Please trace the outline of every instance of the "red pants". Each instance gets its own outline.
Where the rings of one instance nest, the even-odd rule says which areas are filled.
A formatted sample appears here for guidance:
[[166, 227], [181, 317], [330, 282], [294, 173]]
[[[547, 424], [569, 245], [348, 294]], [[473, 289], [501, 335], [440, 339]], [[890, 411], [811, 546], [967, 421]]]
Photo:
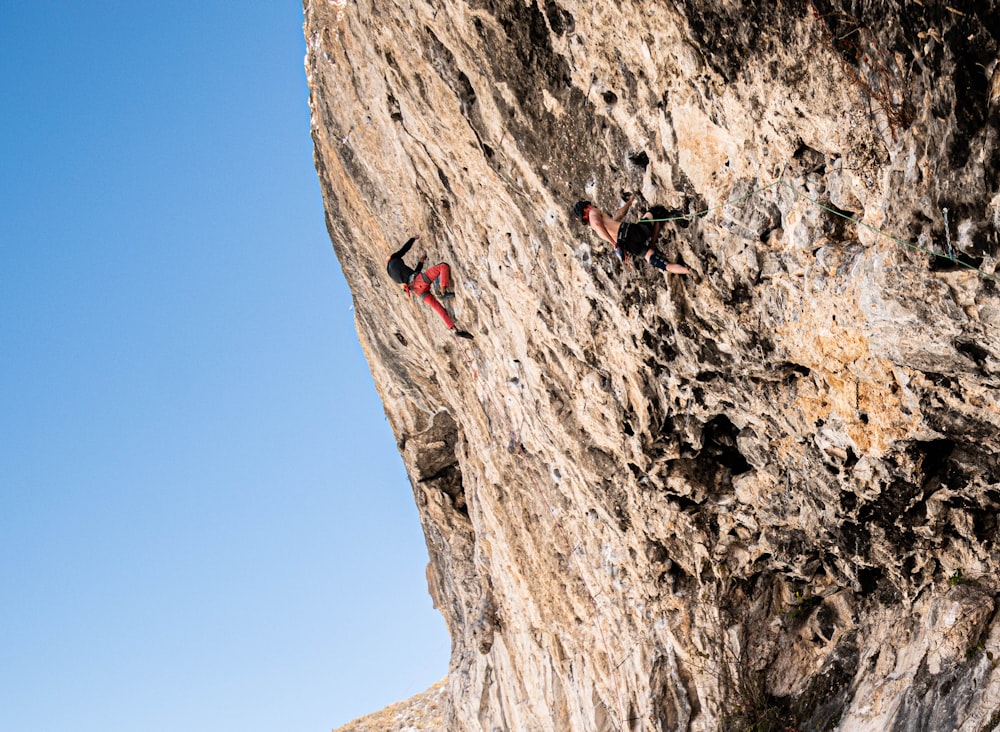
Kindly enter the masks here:
[[440, 278], [439, 284], [442, 290], [446, 289], [450, 282], [450, 269], [448, 263], [440, 263], [416, 275], [410, 287], [410, 291], [418, 296], [429, 306], [436, 311], [444, 321], [449, 330], [454, 329], [455, 325], [444, 308], [430, 292], [431, 284], [434, 280]]

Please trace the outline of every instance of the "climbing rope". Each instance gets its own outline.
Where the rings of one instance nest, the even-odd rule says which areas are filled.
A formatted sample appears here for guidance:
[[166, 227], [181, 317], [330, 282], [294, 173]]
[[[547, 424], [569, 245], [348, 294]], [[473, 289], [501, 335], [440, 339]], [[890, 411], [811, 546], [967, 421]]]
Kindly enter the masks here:
[[948, 253], [938, 252], [900, 238], [834, 208], [828, 206], [800, 191], [787, 182], [779, 180], [774, 183], [783, 186], [801, 198], [815, 205], [823, 210], [836, 215], [857, 225], [861, 226], [902, 246], [946, 260], [975, 272], [985, 278], [1000, 283], [1000, 277], [955, 257], [954, 253], [950, 246]]
[[641, 221], [646, 222], [688, 221], [703, 217], [716, 210], [745, 201], [776, 186], [780, 182], [776, 180], [770, 183], [724, 203], [698, 211], [692, 213], [669, 217], [659, 218], [641, 219]]
[[692, 221], [703, 217], [722, 208], [746, 201], [760, 193], [770, 190], [781, 182], [777, 180], [762, 186], [731, 200], [721, 203], [717, 206], [711, 206], [702, 210], [678, 216], [670, 216], [660, 219], [642, 219], [640, 220], [646, 222], [669, 221]]
[[943, 259], [970, 270], [984, 278], [1000, 283], [1000, 277], [956, 257], [950, 242], [950, 230], [948, 230], [947, 209], [945, 209], [946, 234], [948, 239], [948, 252], [938, 252], [898, 237], [837, 209], [827, 205], [801, 191], [784, 179], [780, 178], [750, 192], [715, 206], [687, 214], [662, 218], [644, 219], [642, 221], [655, 222], [689, 221], [704, 217], [710, 213], [728, 206], [741, 203], [759, 194], [780, 186], [786, 188], [795, 195], [825, 211], [865, 228], [901, 246]]

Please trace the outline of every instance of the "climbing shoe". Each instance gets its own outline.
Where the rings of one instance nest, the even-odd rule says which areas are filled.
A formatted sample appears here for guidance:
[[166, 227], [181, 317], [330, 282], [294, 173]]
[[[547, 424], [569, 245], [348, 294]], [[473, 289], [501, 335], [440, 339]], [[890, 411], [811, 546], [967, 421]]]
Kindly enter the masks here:
[[456, 329], [452, 331], [456, 337], [473, 340], [474, 336], [472, 334], [464, 330]]
[[452, 298], [456, 295], [453, 291], [449, 290], [443, 290], [440, 294], [441, 299], [447, 299]]

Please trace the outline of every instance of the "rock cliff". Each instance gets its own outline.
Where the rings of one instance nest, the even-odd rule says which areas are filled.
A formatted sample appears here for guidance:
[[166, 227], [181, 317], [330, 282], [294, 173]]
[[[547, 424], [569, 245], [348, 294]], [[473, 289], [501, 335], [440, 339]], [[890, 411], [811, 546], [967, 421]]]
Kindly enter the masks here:
[[[898, 3], [881, 0], [579, 2], [575, 0], [306, 0], [305, 28], [313, 139], [331, 239], [354, 296], [358, 334], [409, 472], [430, 553], [428, 585], [453, 639], [444, 726], [450, 730], [713, 730], [717, 729], [988, 730], [1000, 723], [1000, 556], [996, 543], [1000, 502], [1000, 305], [996, 274], [1000, 204], [998, 17], [996, 0]], [[693, 276], [666, 275], [640, 262], [621, 262], [569, 210], [578, 198], [613, 212], [630, 192], [639, 200], [627, 220], [658, 203], [688, 215], [666, 223], [659, 250], [696, 271]], [[458, 296], [447, 307], [476, 340], [456, 341], [431, 309], [404, 296], [385, 274], [385, 257], [414, 233], [431, 260], [451, 263]]]

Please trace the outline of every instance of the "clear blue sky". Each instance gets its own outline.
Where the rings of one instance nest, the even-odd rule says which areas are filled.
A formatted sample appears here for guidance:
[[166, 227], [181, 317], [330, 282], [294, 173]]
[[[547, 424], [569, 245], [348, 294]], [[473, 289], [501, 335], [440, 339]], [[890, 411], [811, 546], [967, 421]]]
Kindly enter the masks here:
[[327, 237], [309, 133], [301, 6], [296, 2], [59, 2], [8, 0], [0, 4], [0, 385], [0, 729], [13, 732], [324, 731], [419, 691], [446, 674], [449, 646], [443, 622], [426, 593], [426, 554], [409, 485], [355, 335], [349, 293]]

